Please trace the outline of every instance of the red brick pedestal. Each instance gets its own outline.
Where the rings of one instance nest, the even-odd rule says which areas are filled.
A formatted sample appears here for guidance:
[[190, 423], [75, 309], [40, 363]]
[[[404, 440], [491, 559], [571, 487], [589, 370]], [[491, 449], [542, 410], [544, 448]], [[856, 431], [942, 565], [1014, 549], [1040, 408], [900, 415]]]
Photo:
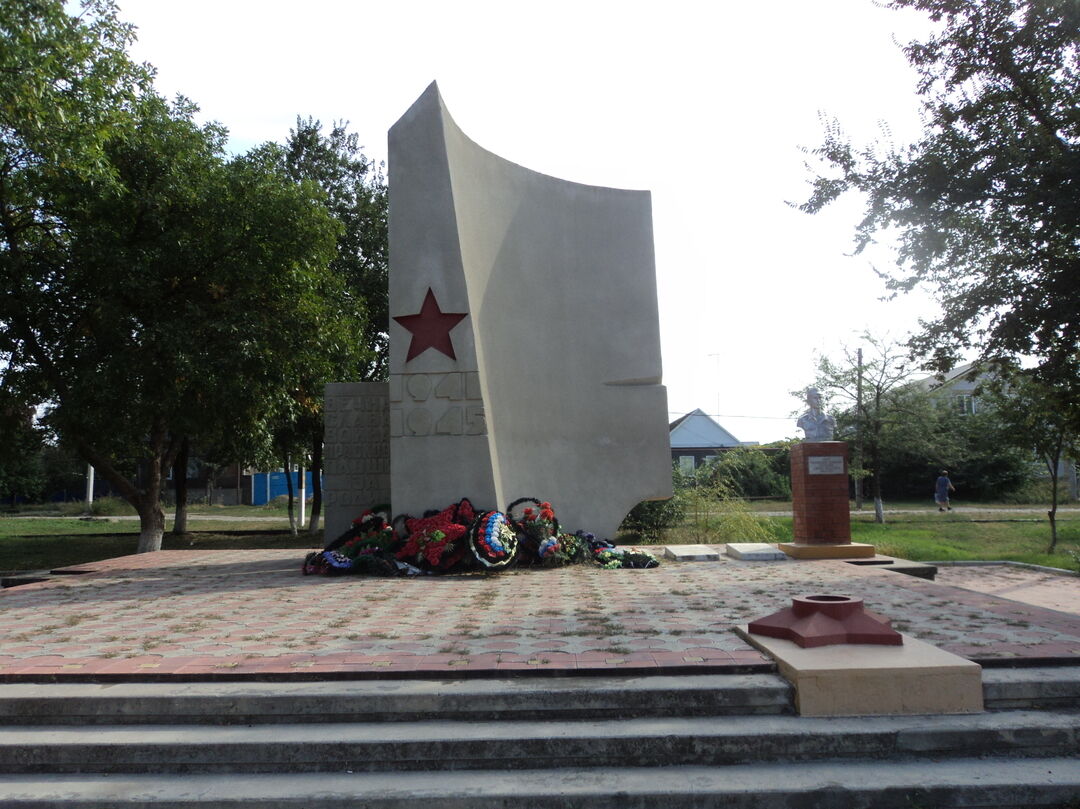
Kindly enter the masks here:
[[848, 490], [848, 455], [846, 442], [830, 441], [826, 442], [804, 442], [793, 446], [791, 456], [791, 480], [793, 500], [793, 543], [780, 543], [779, 548], [790, 556], [797, 558], [858, 558], [875, 556], [875, 548], [871, 545], [851, 542]]

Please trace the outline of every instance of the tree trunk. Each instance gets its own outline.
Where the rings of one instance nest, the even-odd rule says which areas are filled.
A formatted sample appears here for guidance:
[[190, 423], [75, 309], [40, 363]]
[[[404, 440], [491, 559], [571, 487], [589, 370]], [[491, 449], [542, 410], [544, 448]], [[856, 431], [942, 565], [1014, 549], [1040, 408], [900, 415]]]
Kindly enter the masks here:
[[885, 523], [881, 494], [882, 492], [880, 470], [880, 453], [878, 442], [880, 431], [880, 423], [877, 423], [873, 432], [873, 444], [870, 453], [870, 461], [873, 471], [871, 477], [874, 501], [875, 523], [880, 524]]
[[308, 530], [311, 534], [317, 532], [320, 520], [322, 500], [321, 475], [323, 444], [321, 436], [316, 436], [313, 442], [310, 463], [310, 467], [312, 482], [312, 499], [311, 512]]
[[164, 512], [159, 498], [151, 493], [147, 493], [144, 498], [140, 498], [140, 502], [137, 508], [140, 516], [140, 534], [136, 553], [152, 552], [161, 550], [165, 523]]
[[881, 497], [881, 485], [880, 476], [876, 468], [872, 477], [873, 482], [874, 496], [874, 503], [875, 523], [884, 525], [885, 521], [882, 498]]
[[1054, 553], [1058, 539], [1058, 534], [1056, 522], [1056, 514], [1058, 506], [1058, 472], [1061, 453], [1061, 444], [1059, 441], [1055, 457], [1046, 459], [1048, 467], [1050, 471], [1051, 493], [1051, 507], [1048, 513], [1051, 535], [1051, 541], [1047, 553]]
[[164, 470], [171, 468], [181, 443], [175, 439], [169, 440], [163, 418], [155, 418], [150, 431], [146, 454], [138, 468], [138, 479], [144, 482], [144, 488], [140, 488], [119, 472], [108, 457], [100, 453], [90, 444], [81, 438], [76, 438], [76, 444], [82, 457], [105, 477], [111, 488], [135, 508], [140, 518], [140, 536], [137, 553], [156, 551], [161, 549], [165, 523], [164, 512], [161, 503], [161, 488]]
[[287, 452], [284, 457], [285, 469], [285, 476], [287, 487], [287, 505], [291, 535], [296, 536], [298, 532], [295, 518], [294, 507], [294, 486], [292, 477], [291, 460], [290, 456]]
[[173, 473], [175, 488], [175, 511], [173, 527], [173, 534], [186, 534], [188, 530], [188, 498], [187, 471], [190, 447], [188, 438], [185, 437], [182, 441], [173, 466]]

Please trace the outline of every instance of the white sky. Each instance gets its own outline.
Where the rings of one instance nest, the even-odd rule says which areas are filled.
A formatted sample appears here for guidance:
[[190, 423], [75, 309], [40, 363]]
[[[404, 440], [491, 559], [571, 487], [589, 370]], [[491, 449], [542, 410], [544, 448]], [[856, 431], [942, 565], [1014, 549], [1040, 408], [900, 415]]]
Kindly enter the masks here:
[[[913, 74], [897, 46], [927, 30], [922, 18], [877, 7], [872, 0], [727, 0], [484, 2], [480, 0], [259, 0], [118, 0], [123, 19], [139, 27], [133, 57], [157, 67], [159, 93], [183, 93], [231, 131], [233, 151], [285, 139], [297, 116], [349, 121], [370, 158], [386, 159], [386, 132], [432, 80], [437, 80], [450, 113], [466, 134], [488, 150], [529, 168], [575, 182], [652, 191], [664, 373], [672, 419], [700, 406], [740, 440], [764, 442], [797, 435], [792, 415], [802, 404], [788, 393], [813, 381], [816, 353], [835, 354], [864, 330], [901, 339], [932, 306], [924, 297], [880, 302], [884, 290], [867, 256], [848, 257], [860, 206], [852, 198], [813, 218], [787, 207], [785, 200], [801, 201], [809, 191], [801, 146], [814, 147], [823, 139], [819, 113], [837, 117], [858, 144], [874, 139], [885, 121], [899, 144], [913, 139], [919, 126]], [[871, 259], [881, 268], [892, 265], [884, 247]]]

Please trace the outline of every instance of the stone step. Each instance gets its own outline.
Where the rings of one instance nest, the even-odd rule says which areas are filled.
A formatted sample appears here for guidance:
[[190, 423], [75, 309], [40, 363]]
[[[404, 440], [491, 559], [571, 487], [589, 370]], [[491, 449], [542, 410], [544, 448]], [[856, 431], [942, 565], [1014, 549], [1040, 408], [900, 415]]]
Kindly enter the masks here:
[[762, 761], [860, 758], [961, 757], [999, 755], [1055, 757], [1080, 755], [1080, 711], [1011, 711], [968, 715], [936, 716], [815, 718], [788, 716], [670, 717], [615, 720], [471, 721], [287, 724], [244, 726], [199, 725], [85, 726], [8, 726], [0, 737], [0, 773], [225, 773], [438, 770], [559, 768], [589, 765], [607, 767], [743, 764]]
[[994, 757], [953, 759], [945, 762], [921, 758], [899, 761], [792, 762], [719, 767], [695, 766], [545, 769], [422, 773], [328, 773], [285, 775], [81, 775], [0, 777], [0, 804], [7, 809], [256, 809], [404, 809], [415, 806], [436, 809], [566, 809], [643, 809], [647, 808], [688, 809], [719, 805], [729, 809], [912, 809], [916, 807], [1071, 807], [1080, 793], [1080, 760], [1065, 757], [1031, 760]]
[[652, 716], [710, 716], [793, 713], [791, 685], [776, 674], [626, 677], [564, 677], [461, 680], [419, 680], [310, 682], [130, 683], [14, 684], [0, 685], [0, 724], [90, 725], [95, 724], [226, 724], [405, 721], [438, 717], [446, 719], [594, 719]]
[[982, 672], [984, 703], [986, 710], [1039, 709], [1055, 708], [1080, 710], [1080, 668], [1069, 666], [1056, 667], [984, 668]]
[[[592, 719], [655, 716], [707, 716], [792, 714], [794, 702], [790, 685], [778, 675], [770, 674], [597, 677], [430, 680], [304, 682], [253, 682], [9, 684], [0, 685], [0, 724], [92, 725], [97, 724], [230, 724], [403, 721], [439, 716], [448, 719]], [[987, 710], [1042, 709], [1080, 709], [1080, 667], [983, 669], [984, 699]]]

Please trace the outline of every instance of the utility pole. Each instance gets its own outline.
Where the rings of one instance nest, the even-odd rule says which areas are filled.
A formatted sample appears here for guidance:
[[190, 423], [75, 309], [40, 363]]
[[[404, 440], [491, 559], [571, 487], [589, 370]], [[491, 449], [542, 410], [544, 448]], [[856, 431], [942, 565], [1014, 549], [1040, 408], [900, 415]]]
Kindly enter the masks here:
[[87, 514], [91, 513], [94, 496], [95, 474], [94, 466], [88, 464], [86, 478], [85, 509]]
[[304, 530], [306, 518], [306, 475], [304, 467], [302, 463], [299, 468], [299, 503], [300, 515], [299, 522], [300, 530]]
[[712, 353], [708, 355], [716, 360], [716, 374], [715, 379], [717, 386], [717, 390], [716, 409], [714, 414], [717, 418], [719, 416], [721, 395], [720, 392], [720, 360], [723, 354], [717, 353]]
[[854, 479], [855, 507], [857, 511], [861, 511], [863, 506], [862, 448], [862, 425], [863, 419], [862, 408], [863, 352], [861, 346], [857, 351], [857, 390], [856, 413], [856, 430], [854, 467], [856, 472]]

